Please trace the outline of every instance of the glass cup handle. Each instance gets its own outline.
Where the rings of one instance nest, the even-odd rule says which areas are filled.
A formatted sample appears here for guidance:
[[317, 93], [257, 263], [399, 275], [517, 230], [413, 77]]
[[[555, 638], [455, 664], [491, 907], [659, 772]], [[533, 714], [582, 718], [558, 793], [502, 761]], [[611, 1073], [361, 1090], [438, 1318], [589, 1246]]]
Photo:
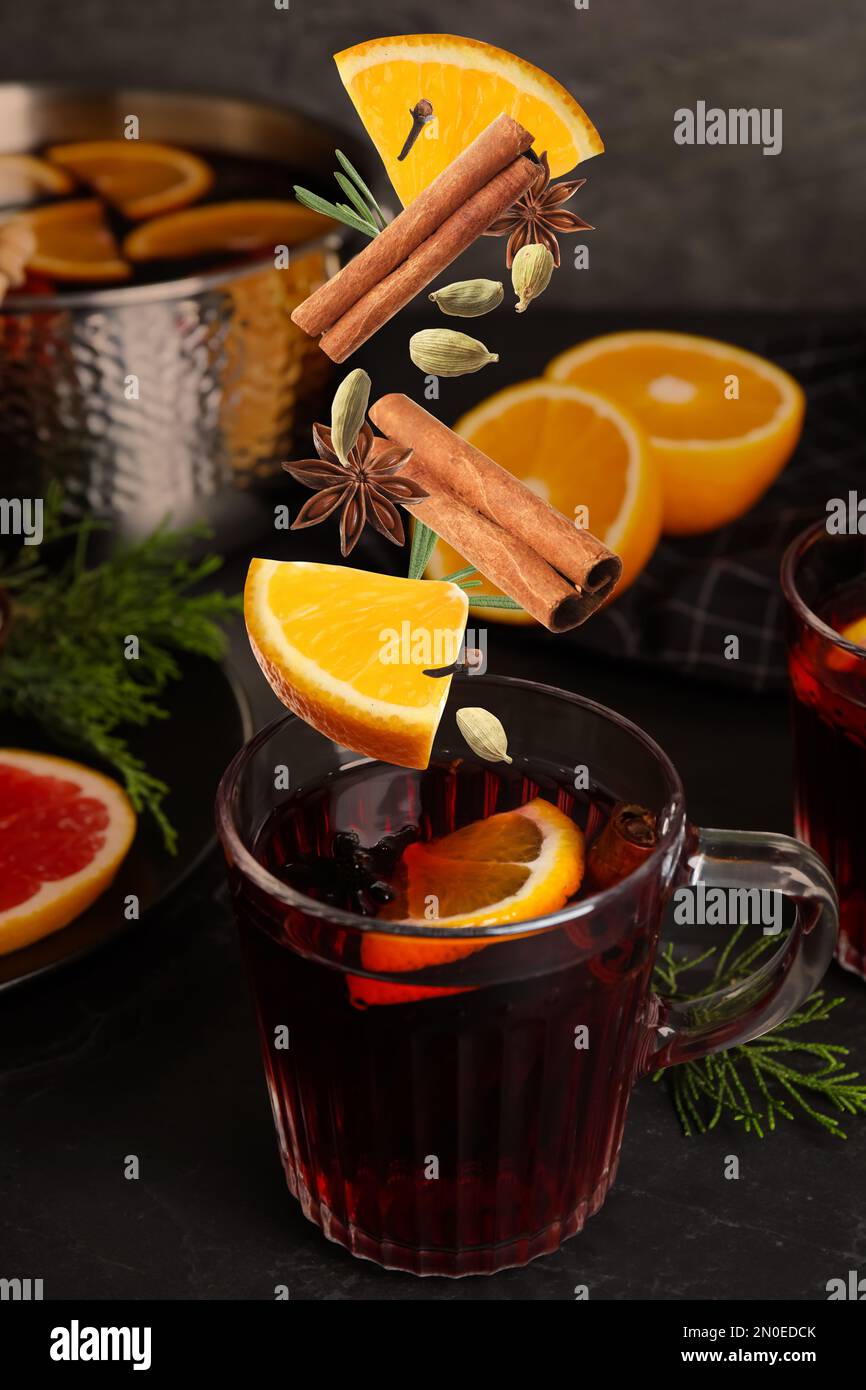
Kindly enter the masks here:
[[838, 929], [838, 904], [833, 882], [822, 861], [808, 846], [789, 836], [753, 832], [704, 829], [693, 832], [685, 882], [727, 888], [775, 890], [794, 900], [797, 920], [772, 957], [743, 980], [711, 994], [687, 1001], [672, 1001], [653, 994], [648, 1001], [647, 1034], [638, 1067], [638, 1074], [701, 1057], [745, 1042], [767, 1032], [793, 1013], [819, 984], [833, 955]]

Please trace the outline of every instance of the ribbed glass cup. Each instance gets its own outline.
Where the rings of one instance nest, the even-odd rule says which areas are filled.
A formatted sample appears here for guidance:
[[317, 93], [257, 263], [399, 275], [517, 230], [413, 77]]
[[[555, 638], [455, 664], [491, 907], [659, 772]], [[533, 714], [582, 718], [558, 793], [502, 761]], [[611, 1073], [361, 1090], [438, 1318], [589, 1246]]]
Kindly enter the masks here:
[[[292, 716], [254, 737], [226, 772], [218, 797], [218, 820], [240, 934], [256, 1006], [269, 1091], [287, 1182], [309, 1219], [357, 1255], [416, 1274], [487, 1274], [554, 1250], [600, 1208], [615, 1175], [629, 1095], [634, 1079], [659, 1063], [695, 1056], [763, 1031], [791, 1012], [821, 976], [835, 940], [835, 917], [825, 872], [806, 848], [784, 837], [688, 832], [680, 780], [664, 753], [634, 725], [588, 701], [531, 683], [488, 676], [457, 678], [434, 748], [434, 759], [448, 761], [466, 754], [453, 717], [459, 706], [483, 705], [504, 723], [515, 760], [570, 785], [578, 764], [614, 799], [642, 803], [658, 815], [659, 846], [639, 869], [611, 888], [539, 920], [473, 931], [480, 949], [426, 969], [376, 975], [363, 969], [364, 933], [385, 931], [406, 938], [454, 936], [465, 943], [467, 931], [374, 921], [311, 900], [271, 875], [253, 850], [287, 793], [275, 790], [275, 768], [287, 767], [295, 795], [353, 769], [368, 767], [372, 807], [383, 768], [333, 744]], [[713, 875], [720, 881], [780, 888], [798, 899], [798, 925], [767, 966], [739, 986], [684, 1009], [652, 994], [651, 975], [664, 907], [676, 879]], [[358, 979], [407, 988], [406, 998], [358, 1008]]]

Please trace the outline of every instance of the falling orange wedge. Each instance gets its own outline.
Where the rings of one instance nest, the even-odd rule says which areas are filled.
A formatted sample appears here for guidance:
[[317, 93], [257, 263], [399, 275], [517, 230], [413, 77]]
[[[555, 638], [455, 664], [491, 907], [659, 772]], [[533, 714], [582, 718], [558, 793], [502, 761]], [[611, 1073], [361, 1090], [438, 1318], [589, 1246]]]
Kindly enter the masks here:
[[72, 174], [132, 221], [152, 217], [185, 206], [203, 196], [213, 184], [213, 172], [203, 160], [188, 151], [160, 143], [132, 140], [104, 140], [52, 146], [46, 153], [49, 161]]
[[136, 827], [136, 815], [125, 792], [115, 781], [70, 760], [16, 749], [0, 749], [0, 955], [14, 951], [62, 928], [83, 912], [111, 883], [132, 842]]
[[430, 677], [423, 672], [457, 662], [468, 611], [467, 595], [454, 584], [405, 579], [341, 566], [255, 559], [250, 564], [244, 594], [245, 621], [254, 655], [279, 699], [305, 721], [340, 745], [393, 764], [422, 769], [428, 766], [434, 738], [448, 694], [452, 677]]
[[[501, 113], [509, 114], [533, 135], [536, 152], [546, 151], [553, 179], [573, 169], [577, 163], [603, 151], [601, 138], [581, 106], [558, 81], [523, 59], [504, 50], [476, 40], [448, 34], [415, 34], [406, 36], [372, 39], [334, 55], [341, 79], [383, 161], [389, 177], [405, 207]], [[434, 116], [403, 161], [397, 159], [412, 123], [410, 110], [423, 98], [432, 104]]]

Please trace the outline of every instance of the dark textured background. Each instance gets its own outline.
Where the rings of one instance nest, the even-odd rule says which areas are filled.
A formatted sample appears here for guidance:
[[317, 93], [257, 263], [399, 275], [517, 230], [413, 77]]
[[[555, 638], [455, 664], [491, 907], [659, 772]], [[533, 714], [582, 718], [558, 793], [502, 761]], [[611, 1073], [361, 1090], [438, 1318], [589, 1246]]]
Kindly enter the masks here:
[[[0, 1274], [45, 1275], [47, 1298], [271, 1299], [278, 1281], [298, 1300], [571, 1300], [577, 1282], [589, 1283], [592, 1299], [825, 1299], [827, 1280], [863, 1266], [866, 1239], [862, 1195], [866, 1121], [851, 1120], [846, 1145], [801, 1122], [760, 1144], [727, 1122], [705, 1139], [686, 1141], [663, 1089], [644, 1080], [634, 1094], [618, 1183], [601, 1214], [558, 1254], [520, 1271], [457, 1283], [384, 1273], [325, 1242], [287, 1196], [278, 1163], [246, 991], [218, 861], [213, 858], [192, 886], [112, 948], [5, 997], [0, 1016], [0, 1085], [5, 1093], [0, 1138]], [[621, 312], [686, 313], [696, 331], [707, 330], [710, 307], [804, 310], [856, 307], [864, 302], [863, 65], [866, 12], [861, 0], [819, 5], [799, 0], [595, 0], [581, 13], [567, 0], [442, 0], [436, 5], [293, 0], [289, 14], [274, 11], [272, 0], [31, 0], [0, 0], [0, 69], [5, 78], [53, 78], [231, 91], [292, 104], [355, 124], [329, 54], [370, 35], [449, 28], [509, 47], [547, 68], [575, 90], [607, 140], [608, 154], [590, 164], [580, 207], [595, 224], [591, 273], [557, 285], [564, 302]], [[790, 827], [787, 712], [781, 695], [752, 696], [649, 669], [641, 673], [536, 634], [496, 629], [491, 664], [587, 693], [635, 718], [666, 746], [684, 775], [692, 817], [699, 822], [757, 829]], [[672, 143], [673, 110], [697, 102], [784, 107], [785, 145], [778, 159], [751, 148], [681, 149]], [[865, 1069], [863, 985], [832, 967], [825, 987], [847, 999], [826, 1035], [850, 1047], [852, 1071]], [[262, 721], [274, 707], [238, 630], [235, 656]], [[142, 1182], [123, 1182], [120, 1160], [131, 1151], [142, 1156]], [[742, 1156], [742, 1181], [725, 1182], [723, 1163], [730, 1152]], [[819, 331], [818, 314], [799, 316], [796, 333]], [[239, 582], [246, 555], [237, 555], [226, 580]], [[384, 338], [374, 347], [386, 380], [388, 363]]]
[[[866, 301], [866, 272], [862, 250], [866, 228], [866, 106], [862, 100], [866, 34], [864, 0], [724, 0], [592, 0], [583, 12], [569, 0], [439, 0], [436, 5], [375, 0], [292, 0], [289, 12], [276, 10], [272, 0], [130, 0], [0, 0], [0, 49], [4, 79], [77, 79], [230, 92], [304, 107], [356, 129], [356, 118], [329, 56], [341, 48], [377, 35], [435, 30], [463, 34], [507, 47], [553, 73], [572, 90], [597, 124], [608, 152], [584, 166], [590, 181], [578, 196], [579, 211], [599, 229], [589, 236], [591, 271], [580, 273], [580, 294], [589, 306], [848, 308]], [[785, 142], [780, 156], [764, 157], [759, 147], [678, 147], [673, 142], [673, 112], [703, 98], [709, 105], [783, 108]], [[573, 304], [574, 288], [559, 276], [550, 292]]]

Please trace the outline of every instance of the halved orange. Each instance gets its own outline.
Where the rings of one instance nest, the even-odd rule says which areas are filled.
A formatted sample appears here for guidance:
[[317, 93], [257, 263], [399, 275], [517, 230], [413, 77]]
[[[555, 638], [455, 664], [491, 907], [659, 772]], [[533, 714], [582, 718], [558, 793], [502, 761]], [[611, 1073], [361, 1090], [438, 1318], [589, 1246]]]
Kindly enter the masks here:
[[14, 951], [62, 928], [83, 912], [111, 883], [132, 842], [136, 827], [136, 815], [126, 794], [116, 782], [84, 766], [66, 759], [15, 749], [0, 749], [0, 955]]
[[132, 273], [131, 267], [121, 256], [115, 239], [106, 221], [103, 205], [97, 199], [82, 199], [58, 203], [24, 212], [16, 219], [30, 228], [36, 239], [36, 248], [27, 261], [29, 269], [60, 281], [83, 281], [114, 282], [128, 279]]
[[[661, 528], [661, 490], [656, 466], [649, 456], [641, 431], [628, 413], [596, 393], [536, 378], [499, 391], [457, 421], [454, 430], [526, 484], [567, 517], [587, 527], [623, 559], [623, 576], [615, 592], [620, 593], [633, 581], [654, 550]], [[465, 559], [441, 540], [433, 552], [427, 573], [438, 579], [465, 566]], [[531, 623], [528, 614], [506, 610], [490, 610], [490, 616], [506, 622]], [[501, 592], [489, 581], [484, 582], [484, 592]]]
[[67, 172], [43, 159], [27, 154], [1, 154], [0, 159], [0, 207], [10, 207], [28, 204], [46, 196], [60, 196], [70, 193], [74, 187], [74, 182]]
[[[361, 949], [362, 967], [372, 972], [409, 972], [458, 960], [490, 945], [496, 938], [471, 938], [471, 928], [525, 921], [559, 910], [579, 888], [584, 874], [584, 834], [565, 813], [539, 797], [517, 809], [490, 816], [432, 842], [409, 845], [401, 860], [398, 895], [381, 914], [380, 918], [434, 927], [467, 929], [468, 940], [431, 936], [417, 937], [373, 932], [364, 934]], [[453, 990], [399, 984], [352, 976], [349, 993], [354, 1003], [396, 1003]]]
[[805, 408], [804, 394], [796, 381], [769, 361], [730, 344], [687, 334], [653, 331], [614, 333], [590, 340], [556, 357], [545, 370], [546, 377], [604, 393], [632, 414], [643, 429], [660, 471], [664, 495], [664, 532], [671, 534], [696, 534], [722, 526], [745, 512], [759, 499], [787, 462], [800, 436]]
[[452, 677], [430, 677], [423, 672], [457, 661], [468, 611], [467, 595], [455, 585], [407, 579], [340, 566], [254, 559], [249, 566], [244, 595], [245, 620], [253, 652], [278, 698], [305, 721], [342, 746], [397, 765], [426, 769]]
[[[337, 53], [334, 58], [342, 81], [367, 132], [379, 152], [393, 186], [405, 207], [501, 113], [510, 114], [532, 134], [536, 151], [547, 151], [552, 178], [566, 173], [580, 161], [602, 152], [604, 147], [597, 130], [573, 96], [551, 76], [516, 55], [477, 40], [446, 34], [423, 34], [374, 39]], [[435, 119], [422, 133], [403, 162], [397, 158], [412, 123], [409, 112], [421, 98], [431, 102]]]
[[67, 170], [132, 221], [158, 215], [186, 206], [204, 195], [213, 186], [213, 172], [205, 161], [188, 151], [160, 143], [120, 139], [56, 145], [46, 151], [46, 157], [55, 165]]
[[156, 218], [130, 233], [124, 241], [124, 253], [134, 262], [164, 259], [179, 259], [208, 254], [253, 252], [285, 245], [290, 247], [323, 235], [334, 224], [330, 219], [291, 200], [251, 200], [208, 205]]

